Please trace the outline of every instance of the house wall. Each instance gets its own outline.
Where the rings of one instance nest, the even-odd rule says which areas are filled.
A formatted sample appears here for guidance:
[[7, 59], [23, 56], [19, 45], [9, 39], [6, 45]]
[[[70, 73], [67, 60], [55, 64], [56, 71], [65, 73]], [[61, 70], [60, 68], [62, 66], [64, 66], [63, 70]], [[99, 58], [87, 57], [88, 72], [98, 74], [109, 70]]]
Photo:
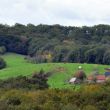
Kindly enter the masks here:
[[95, 82], [100, 83], [102, 83], [106, 81], [104, 80], [98, 80]]

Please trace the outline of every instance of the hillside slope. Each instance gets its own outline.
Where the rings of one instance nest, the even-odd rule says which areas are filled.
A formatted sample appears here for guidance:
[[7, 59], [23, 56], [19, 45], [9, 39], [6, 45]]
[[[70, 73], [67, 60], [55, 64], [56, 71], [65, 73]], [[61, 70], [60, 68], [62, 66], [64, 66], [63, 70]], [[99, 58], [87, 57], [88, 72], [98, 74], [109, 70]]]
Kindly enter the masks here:
[[38, 64], [34, 64], [26, 62], [26, 60], [24, 60], [24, 58], [25, 56], [17, 54], [12, 53], [8, 53], [2, 56], [5, 60], [7, 63], [7, 67], [5, 69], [1, 70], [0, 71], [0, 79], [6, 79], [12, 77], [20, 76], [21, 75], [26, 76], [30, 76], [35, 72], [37, 72], [41, 70], [42, 68], [45, 71], [52, 71], [54, 74], [50, 77], [48, 82], [51, 87], [54, 88], [62, 88], [70, 86], [70, 85], [67, 84], [67, 80], [72, 77], [75, 72], [76, 71], [77, 71], [78, 66], [81, 65], [86, 73], [86, 74], [90, 74], [96, 66], [99, 69], [100, 73], [104, 73], [104, 68], [109, 67], [108, 65], [102, 65], [90, 64], [86, 64], [70, 63], [48, 63]]

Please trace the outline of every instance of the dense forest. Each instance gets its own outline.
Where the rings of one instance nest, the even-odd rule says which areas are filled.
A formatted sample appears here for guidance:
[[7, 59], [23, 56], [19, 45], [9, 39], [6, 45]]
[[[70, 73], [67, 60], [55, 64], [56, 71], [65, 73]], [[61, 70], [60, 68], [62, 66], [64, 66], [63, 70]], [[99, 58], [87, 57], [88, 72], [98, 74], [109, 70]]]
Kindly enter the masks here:
[[19, 24], [18, 23], [12, 26], [4, 25], [0, 24], [0, 53], [9, 52], [13, 52], [21, 54], [27, 55], [26, 59], [30, 61], [34, 61], [34, 63], [47, 62], [69, 62], [88, 63], [89, 63], [110, 64], [110, 26], [108, 25], [98, 25], [91, 27], [84, 26], [82, 27], [69, 27], [57, 25], [45, 25], [39, 24], [41, 25], [36, 26], [32, 24], [25, 25]]

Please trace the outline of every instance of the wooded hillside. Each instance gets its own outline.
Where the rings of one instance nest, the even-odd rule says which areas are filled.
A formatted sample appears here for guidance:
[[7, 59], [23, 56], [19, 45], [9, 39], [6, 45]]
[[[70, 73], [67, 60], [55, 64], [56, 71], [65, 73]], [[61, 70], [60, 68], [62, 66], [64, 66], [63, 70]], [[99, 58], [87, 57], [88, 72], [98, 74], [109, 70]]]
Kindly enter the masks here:
[[91, 27], [85, 27], [87, 26], [79, 27], [66, 27], [58, 25], [40, 25], [36, 26], [32, 24], [29, 24], [26, 26], [18, 23], [13, 26], [4, 25], [0, 24], [0, 48], [1, 48], [5, 47], [8, 52], [13, 52], [28, 55], [29, 57], [37, 59], [38, 62], [69, 62], [88, 63], [95, 63], [106, 64], [110, 64], [110, 26], [108, 25], [98, 25]]

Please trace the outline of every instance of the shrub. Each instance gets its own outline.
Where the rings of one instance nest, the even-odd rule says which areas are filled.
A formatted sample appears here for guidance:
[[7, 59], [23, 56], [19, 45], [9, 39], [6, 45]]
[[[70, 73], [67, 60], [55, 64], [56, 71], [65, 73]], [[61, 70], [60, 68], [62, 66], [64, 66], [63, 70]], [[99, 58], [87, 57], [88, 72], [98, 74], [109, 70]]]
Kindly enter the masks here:
[[86, 75], [84, 71], [82, 70], [78, 70], [75, 74], [75, 76], [77, 79], [84, 80], [86, 77]]
[[48, 88], [49, 86], [47, 82], [48, 80], [48, 76], [49, 78], [50, 73], [46, 73], [41, 69], [39, 73], [34, 73], [31, 79], [30, 80], [31, 83], [33, 84], [37, 84], [40, 89]]
[[0, 49], [0, 54], [5, 54], [6, 50], [5, 46], [1, 46]]
[[31, 78], [29, 78], [25, 76], [19, 76], [15, 78], [10, 78], [6, 80], [0, 80], [0, 88], [13, 89], [11, 88], [20, 89], [35, 89], [33, 90], [38, 89], [44, 89], [49, 87], [48, 82], [47, 84], [48, 78], [49, 77], [51, 73], [47, 72], [49, 73], [45, 73], [42, 69], [39, 73], [35, 73]]
[[0, 57], [0, 69], [5, 68], [6, 67], [6, 63], [3, 58]]
[[26, 59], [24, 60], [27, 60], [27, 62], [35, 64], [42, 63], [46, 63], [47, 61], [48, 60], [44, 57], [40, 55], [33, 57], [28, 56], [24, 58]]
[[95, 106], [91, 105], [88, 105], [84, 107], [83, 110], [98, 110]]
[[7, 100], [7, 104], [10, 105], [20, 105], [21, 103], [20, 99], [16, 97], [11, 97]]
[[8, 106], [5, 101], [0, 101], [0, 110], [8, 110]]
[[[67, 105], [63, 105], [62, 109], [60, 110], [79, 110], [77, 106], [76, 105], [68, 104]], [[88, 110], [89, 110], [89, 109], [88, 108]]]

